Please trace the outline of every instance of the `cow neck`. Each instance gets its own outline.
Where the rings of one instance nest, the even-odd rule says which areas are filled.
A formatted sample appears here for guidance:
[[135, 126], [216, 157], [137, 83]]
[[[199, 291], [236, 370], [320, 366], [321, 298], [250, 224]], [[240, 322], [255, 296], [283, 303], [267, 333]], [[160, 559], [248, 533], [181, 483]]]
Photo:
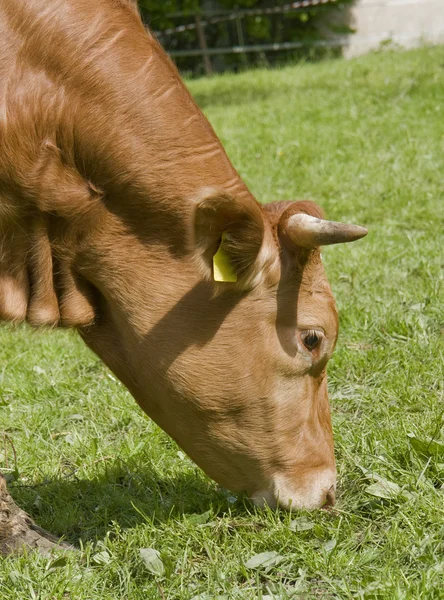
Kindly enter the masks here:
[[[79, 122], [79, 130], [84, 126], [86, 130], [81, 139], [89, 141], [84, 150], [84, 164], [97, 164], [97, 157], [102, 158], [103, 172], [96, 176], [98, 188], [102, 186], [114, 191], [116, 197], [121, 197], [130, 190], [133, 196], [143, 203], [166, 204], [170, 210], [183, 210], [202, 189], [212, 187], [219, 188], [234, 195], [255, 201], [231, 163], [223, 147], [210, 124], [196, 104], [171, 63], [153, 38], [149, 38], [150, 44], [138, 70], [128, 74], [121, 74], [121, 86], [115, 85], [119, 78], [119, 73], [113, 75], [106, 101], [103, 107], [108, 118], [102, 116], [100, 130], [96, 126], [97, 121]], [[128, 89], [134, 90], [134, 95], [128, 96]]]
[[[66, 2], [62, 12], [57, 1], [37, 0], [25, 3], [20, 0], [8, 14], [16, 36], [23, 39], [23, 55], [27, 57], [30, 70], [42, 74], [42, 79], [53, 82], [59, 122], [50, 139], [67, 154], [67, 162], [74, 162], [84, 176], [95, 185], [121, 198], [130, 190], [132, 194], [153, 202], [184, 202], [203, 187], [220, 187], [233, 194], [254, 199], [232, 165], [213, 129], [192, 98], [173, 64], [153, 36], [145, 30], [137, 14], [127, 6], [110, 5], [109, 1], [98, 0], [88, 6], [84, 3]], [[51, 44], [42, 44], [41, 39], [51, 39]]]
[[[65, 2], [63, 12], [56, 0], [19, 0], [6, 4], [2, 14], [20, 49], [21, 69], [15, 73], [17, 90], [8, 85], [9, 102], [14, 109], [15, 120], [7, 125], [11, 143], [5, 145], [4, 165], [10, 165], [14, 181], [12, 218], [10, 247], [11, 259], [2, 286], [7, 289], [6, 318], [21, 320], [26, 317], [34, 324], [86, 324], [93, 319], [93, 298], [79, 274], [78, 262], [89, 250], [89, 244], [99, 231], [106, 234], [109, 226], [127, 231], [140, 242], [141, 247], [162, 247], [179, 262], [183, 259], [194, 200], [203, 188], [220, 188], [248, 202], [256, 202], [232, 165], [215, 133], [182, 82], [174, 66], [154, 38], [147, 34], [135, 12], [98, 0], [93, 3]], [[26, 144], [15, 143], [26, 135]]]

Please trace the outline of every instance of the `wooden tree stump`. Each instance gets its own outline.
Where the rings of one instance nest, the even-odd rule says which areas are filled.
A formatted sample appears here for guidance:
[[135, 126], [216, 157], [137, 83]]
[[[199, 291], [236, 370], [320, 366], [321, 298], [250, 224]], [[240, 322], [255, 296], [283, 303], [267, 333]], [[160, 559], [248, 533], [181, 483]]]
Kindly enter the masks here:
[[16, 504], [8, 492], [5, 479], [0, 472], [0, 555], [5, 555], [23, 552], [24, 549], [35, 550], [46, 556], [50, 555], [51, 551], [56, 550], [74, 550], [75, 548], [69, 544], [64, 542], [60, 542], [57, 537], [37, 526], [31, 518], [21, 509]]

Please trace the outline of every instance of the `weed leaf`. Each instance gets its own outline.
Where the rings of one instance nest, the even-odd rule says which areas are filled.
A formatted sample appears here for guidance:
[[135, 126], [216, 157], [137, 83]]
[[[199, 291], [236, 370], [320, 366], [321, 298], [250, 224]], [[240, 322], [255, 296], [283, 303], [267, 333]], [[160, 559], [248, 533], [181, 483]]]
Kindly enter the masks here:
[[432, 438], [427, 437], [423, 439], [417, 437], [412, 433], [407, 434], [410, 444], [417, 454], [424, 456], [444, 456], [444, 443], [437, 441]]
[[47, 564], [46, 566], [46, 570], [48, 571], [52, 571], [56, 569], [61, 568], [67, 565], [68, 561], [68, 560], [67, 556], [63, 555], [54, 559], [50, 559]]
[[201, 514], [195, 514], [187, 515], [186, 518], [187, 522], [194, 525], [200, 525], [204, 524], [208, 522], [212, 515], [212, 512], [213, 511], [209, 510]]

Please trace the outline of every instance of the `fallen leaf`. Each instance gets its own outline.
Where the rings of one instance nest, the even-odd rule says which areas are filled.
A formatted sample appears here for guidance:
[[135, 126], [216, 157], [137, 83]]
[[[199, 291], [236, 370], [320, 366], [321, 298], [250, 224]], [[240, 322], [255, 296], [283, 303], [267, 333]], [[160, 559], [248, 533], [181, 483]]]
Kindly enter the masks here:
[[16, 570], [11, 570], [8, 575], [14, 585], [18, 585], [22, 580], [23, 582], [24, 577], [20, 572]]
[[83, 421], [85, 420], [85, 416], [84, 415], [75, 413], [69, 416], [70, 419], [76, 421]]
[[105, 550], [92, 555], [92, 562], [98, 565], [102, 565], [109, 564], [111, 557], [109, 553]]
[[323, 544], [323, 548], [326, 552], [330, 552], [335, 548], [337, 544], [337, 540], [334, 538], [332, 538], [325, 543]]
[[229, 596], [227, 595], [215, 595], [206, 593], [202, 593], [195, 596], [190, 600], [229, 600]]
[[385, 499], [393, 499], [399, 496], [402, 491], [400, 487], [396, 484], [380, 477], [379, 480], [369, 486], [365, 489], [366, 493], [367, 493], [373, 496]]
[[292, 531], [300, 532], [301, 531], [305, 531], [309, 530], [313, 528], [315, 524], [305, 516], [303, 516], [295, 519], [290, 522], [289, 529]]
[[268, 552], [264, 552], [253, 556], [244, 564], [248, 569], [267, 568], [275, 566], [285, 559], [275, 551], [270, 551]]
[[159, 552], [153, 548], [145, 548], [139, 550], [140, 555], [148, 571], [154, 575], [158, 576], [162, 576], [165, 572], [165, 568], [161, 558]]
[[367, 479], [374, 482], [364, 490], [371, 495], [383, 499], [393, 499], [399, 496], [403, 497], [405, 499], [410, 499], [414, 496], [412, 493], [400, 487], [399, 485], [384, 478], [378, 474], [371, 471], [360, 465], [357, 465], [364, 474]]

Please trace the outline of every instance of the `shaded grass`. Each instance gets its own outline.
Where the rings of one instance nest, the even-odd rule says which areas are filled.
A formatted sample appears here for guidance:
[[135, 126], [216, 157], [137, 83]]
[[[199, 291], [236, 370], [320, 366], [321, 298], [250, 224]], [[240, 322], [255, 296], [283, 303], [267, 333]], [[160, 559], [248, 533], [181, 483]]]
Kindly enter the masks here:
[[[341, 335], [329, 371], [340, 493], [336, 510], [307, 515], [311, 528], [300, 532], [290, 530], [291, 515], [254, 509], [210, 482], [160, 429], [145, 416], [125, 390], [71, 332], [38, 332], [5, 326], [0, 331], [0, 427], [13, 441], [19, 462], [11, 490], [16, 500], [44, 527], [83, 547], [82, 553], [56, 565], [38, 556], [8, 558], [0, 563], [0, 598], [134, 598], [191, 598], [201, 593], [243, 600], [260, 596], [322, 598], [444, 598], [444, 456], [420, 457], [412, 448], [407, 433], [443, 440], [444, 270], [444, 201], [443, 194], [444, 118], [444, 48], [437, 47], [402, 53], [374, 54], [354, 61], [335, 61], [191, 82], [189, 86], [227, 148], [229, 155], [259, 200], [313, 198], [323, 206], [329, 218], [354, 221], [369, 226], [369, 237], [356, 244], [327, 248], [323, 256], [340, 311]], [[402, 494], [390, 500], [378, 499], [365, 491], [370, 483], [363, 470], [368, 469], [401, 486]], [[154, 547], [162, 553], [166, 575], [158, 580], [145, 568], [138, 554], [142, 547]], [[284, 560], [269, 569], [248, 570], [244, 563], [255, 553], [276, 550]], [[14, 478], [14, 457], [7, 445], [8, 473]], [[6, 456], [0, 453], [0, 465], [6, 467]]]

